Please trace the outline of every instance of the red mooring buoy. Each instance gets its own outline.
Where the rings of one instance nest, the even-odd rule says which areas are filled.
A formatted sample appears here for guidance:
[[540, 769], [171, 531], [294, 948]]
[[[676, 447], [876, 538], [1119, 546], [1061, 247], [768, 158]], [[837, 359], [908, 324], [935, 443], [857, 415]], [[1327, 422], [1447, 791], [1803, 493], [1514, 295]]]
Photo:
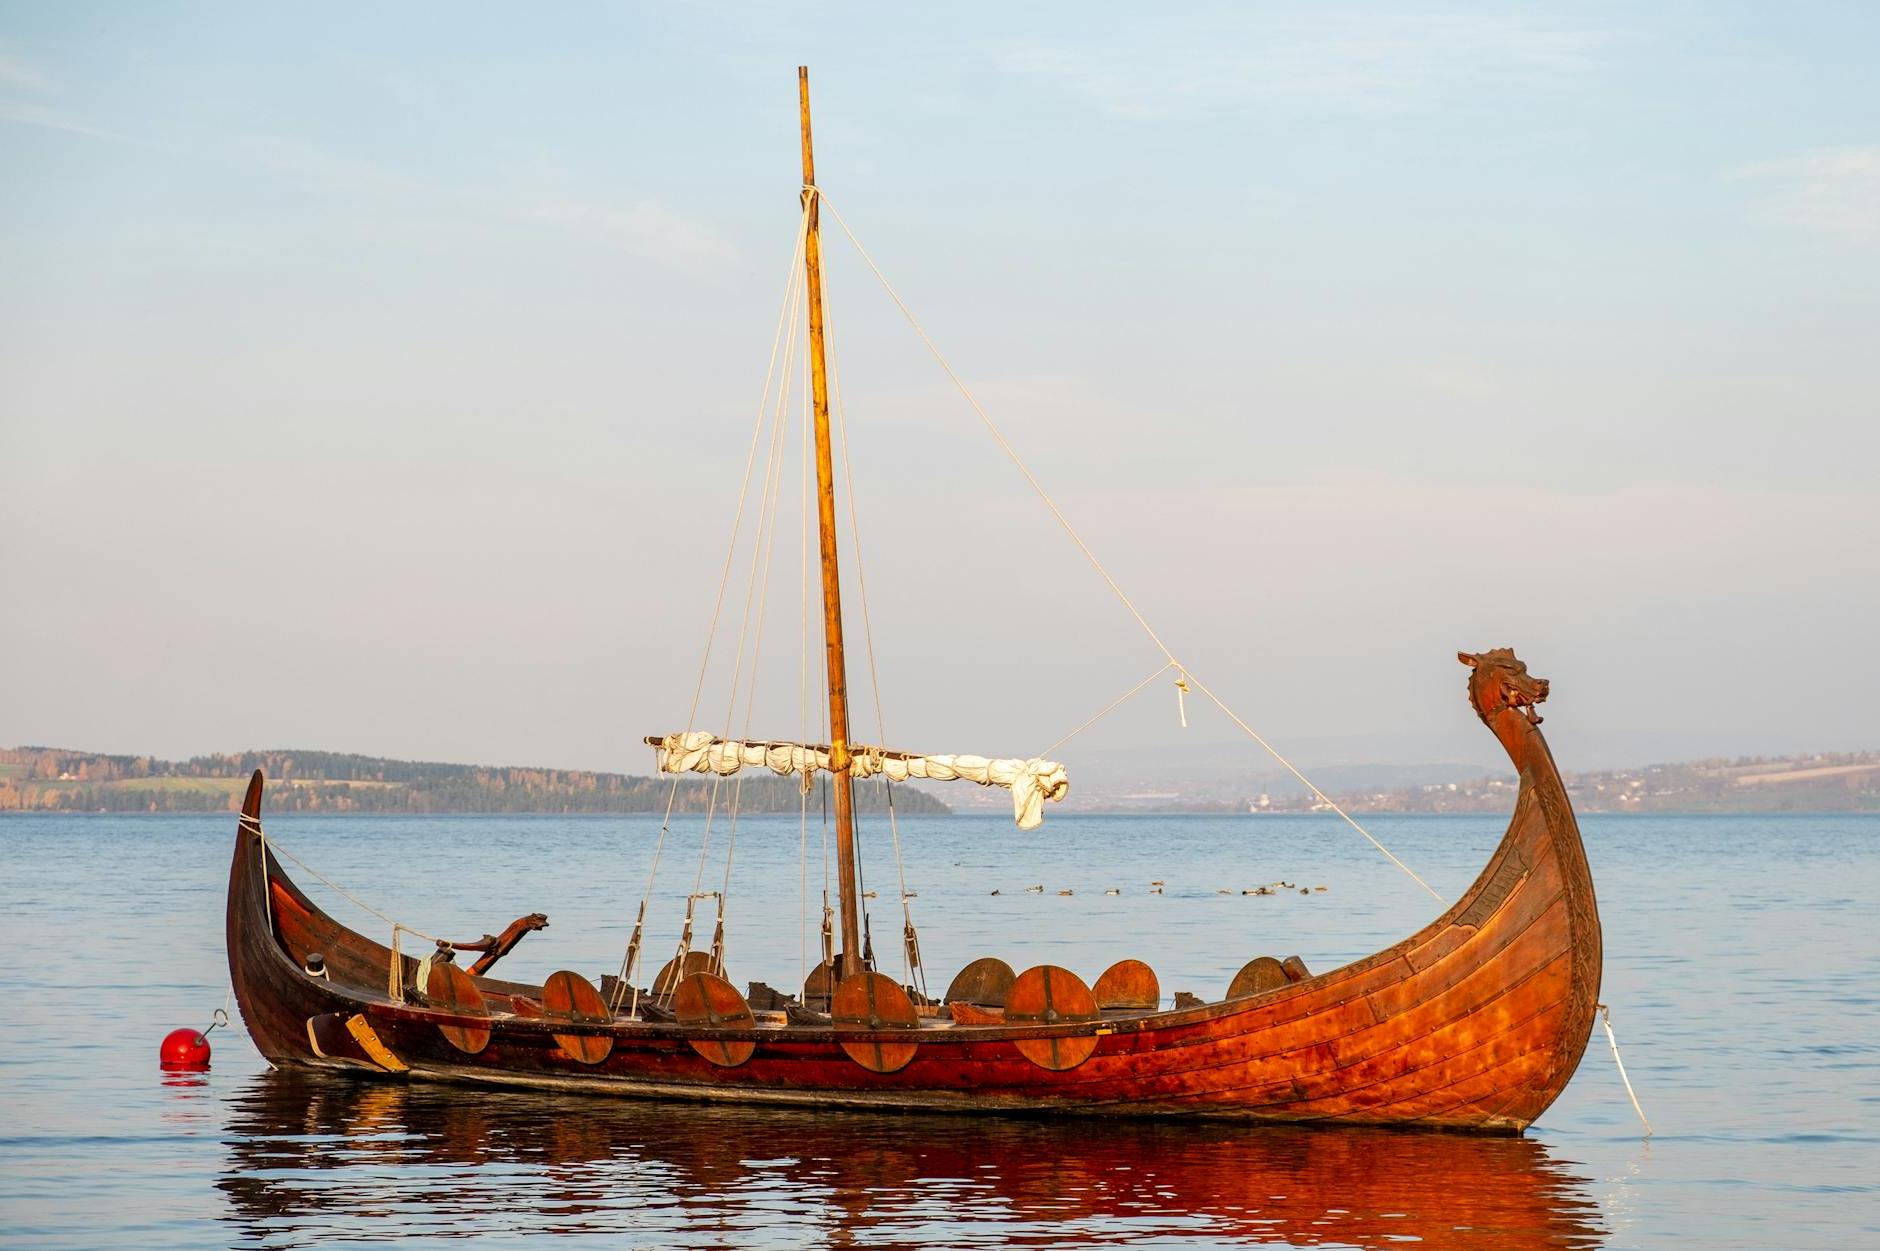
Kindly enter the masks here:
[[162, 1069], [174, 1071], [204, 1071], [210, 1068], [211, 1047], [206, 1037], [198, 1030], [191, 1028], [179, 1028], [166, 1035], [160, 1047], [160, 1064]]
[[227, 1015], [219, 1008], [212, 1024], [204, 1031], [187, 1028], [172, 1030], [162, 1041], [159, 1052], [160, 1066], [165, 1071], [207, 1071], [210, 1067], [211, 1047], [205, 1034], [227, 1022]]

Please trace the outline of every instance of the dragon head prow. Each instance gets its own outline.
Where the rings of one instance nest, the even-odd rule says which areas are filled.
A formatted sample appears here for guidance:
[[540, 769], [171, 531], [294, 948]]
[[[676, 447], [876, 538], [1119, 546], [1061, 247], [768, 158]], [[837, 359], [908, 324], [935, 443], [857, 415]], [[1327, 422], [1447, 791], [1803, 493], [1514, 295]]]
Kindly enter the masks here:
[[1517, 658], [1512, 648], [1503, 647], [1479, 653], [1458, 652], [1459, 661], [1473, 670], [1469, 684], [1470, 703], [1484, 723], [1505, 709], [1518, 708], [1531, 724], [1539, 725], [1542, 720], [1535, 707], [1547, 699], [1550, 688], [1548, 680], [1530, 675], [1524, 662]]

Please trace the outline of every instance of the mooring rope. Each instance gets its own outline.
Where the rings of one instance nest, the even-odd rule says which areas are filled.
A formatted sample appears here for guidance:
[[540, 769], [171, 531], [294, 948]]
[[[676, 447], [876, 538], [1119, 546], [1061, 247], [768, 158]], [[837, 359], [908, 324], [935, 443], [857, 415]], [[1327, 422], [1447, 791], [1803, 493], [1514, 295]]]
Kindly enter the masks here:
[[1610, 1020], [1610, 1011], [1605, 1003], [1596, 1004], [1622, 1082], [1636, 1112], [1644, 1127], [1646, 1136], [1651, 1137], [1654, 1131], [1642, 1108], [1627, 1074]]

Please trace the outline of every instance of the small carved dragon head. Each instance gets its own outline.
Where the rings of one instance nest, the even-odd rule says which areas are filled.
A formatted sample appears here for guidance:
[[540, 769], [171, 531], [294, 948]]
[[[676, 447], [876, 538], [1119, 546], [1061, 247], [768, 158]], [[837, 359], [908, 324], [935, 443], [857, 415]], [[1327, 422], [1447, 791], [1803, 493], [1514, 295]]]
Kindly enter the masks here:
[[1511, 648], [1498, 648], [1481, 653], [1458, 652], [1459, 661], [1473, 670], [1469, 684], [1469, 701], [1480, 718], [1486, 722], [1503, 710], [1511, 707], [1520, 709], [1531, 724], [1539, 725], [1542, 720], [1535, 707], [1547, 699], [1551, 687], [1547, 680], [1530, 675], [1524, 662], [1518, 659]]

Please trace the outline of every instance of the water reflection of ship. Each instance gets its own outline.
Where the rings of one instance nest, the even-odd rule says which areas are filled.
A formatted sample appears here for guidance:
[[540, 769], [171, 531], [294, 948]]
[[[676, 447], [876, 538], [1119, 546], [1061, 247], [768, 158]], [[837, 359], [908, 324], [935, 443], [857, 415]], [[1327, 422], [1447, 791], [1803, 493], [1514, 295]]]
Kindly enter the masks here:
[[1428, 1248], [1593, 1247], [1604, 1233], [1587, 1185], [1533, 1140], [1355, 1130], [1340, 1135], [1206, 1123], [925, 1118], [510, 1095], [269, 1073], [256, 1078], [230, 1101], [227, 1168], [218, 1184], [231, 1204], [227, 1218], [256, 1242], [534, 1231], [610, 1233], [664, 1245], [718, 1245], [766, 1230], [835, 1245], [1119, 1243], [1159, 1237], [1228, 1243], [1378, 1247], [1416, 1241]]

